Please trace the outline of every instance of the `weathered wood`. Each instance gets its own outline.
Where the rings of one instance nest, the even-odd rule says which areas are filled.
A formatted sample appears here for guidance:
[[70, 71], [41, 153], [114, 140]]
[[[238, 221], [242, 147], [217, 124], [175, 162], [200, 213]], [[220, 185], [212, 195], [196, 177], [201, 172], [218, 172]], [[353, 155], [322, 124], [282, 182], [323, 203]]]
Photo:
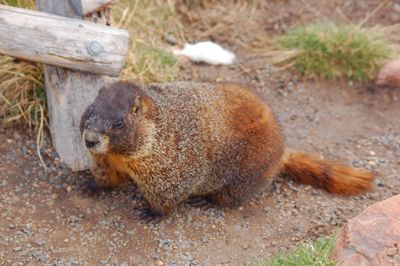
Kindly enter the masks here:
[[[57, 67], [50, 66], [46, 66], [45, 71], [46, 90], [53, 144], [60, 157], [71, 169], [76, 171], [87, 169], [90, 163], [79, 130], [79, 125], [81, 117], [84, 111], [97, 95], [100, 88], [106, 83], [114, 79], [107, 76], [97, 75], [79, 71], [74, 71]], [[47, 12], [55, 11], [60, 12], [59, 6], [67, 6], [67, 0], [37, 0], [37, 4], [40, 9]], [[69, 16], [76, 16], [76, 14], [71, 13], [73, 9], [64, 8], [65, 14]], [[98, 20], [104, 23], [104, 20]], [[57, 14], [62, 15], [62, 13]]]
[[52, 13], [58, 15], [71, 17], [80, 18], [103, 7], [104, 6], [112, 4], [116, 2], [116, 0], [71, 0], [65, 1], [40, 1], [39, 5], [40, 5], [38, 9], [43, 10], [52, 10]]
[[[41, 12], [0, 5], [0, 54], [4, 54], [26, 60], [74, 69], [113, 76], [117, 76], [123, 67], [124, 61], [128, 48], [128, 41], [129, 35], [127, 31], [119, 29], [108, 27], [90, 22], [58, 16]], [[66, 0], [62, 1], [48, 1], [47, 5], [39, 6], [49, 8], [48, 10], [57, 9], [58, 13], [64, 12], [72, 15], [73, 10], [67, 9], [68, 5], [61, 4], [69, 1]]]
[[58, 67], [46, 66], [45, 69], [46, 94], [48, 106], [51, 132], [53, 145], [59, 156], [72, 170], [77, 171], [87, 169], [90, 165], [90, 163], [85, 146], [80, 134], [79, 126], [81, 117], [86, 108], [94, 99], [102, 86], [113, 79], [106, 76], [104, 76], [77, 71], [72, 71]]

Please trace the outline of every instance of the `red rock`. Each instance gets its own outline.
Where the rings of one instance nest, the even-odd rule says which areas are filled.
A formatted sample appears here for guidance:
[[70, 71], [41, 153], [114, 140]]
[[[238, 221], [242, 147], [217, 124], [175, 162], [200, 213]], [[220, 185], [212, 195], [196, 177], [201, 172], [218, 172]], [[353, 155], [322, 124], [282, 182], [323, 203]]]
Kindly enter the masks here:
[[335, 248], [331, 258], [335, 261], [344, 266], [363, 265], [367, 266], [384, 265], [400, 265], [400, 195], [398, 195], [375, 204], [369, 207], [352, 219], [340, 229], [336, 242]]
[[400, 87], [400, 59], [397, 59], [390, 61], [384, 65], [383, 65], [378, 74], [376, 80], [376, 84], [379, 85], [387, 85], [396, 86]]

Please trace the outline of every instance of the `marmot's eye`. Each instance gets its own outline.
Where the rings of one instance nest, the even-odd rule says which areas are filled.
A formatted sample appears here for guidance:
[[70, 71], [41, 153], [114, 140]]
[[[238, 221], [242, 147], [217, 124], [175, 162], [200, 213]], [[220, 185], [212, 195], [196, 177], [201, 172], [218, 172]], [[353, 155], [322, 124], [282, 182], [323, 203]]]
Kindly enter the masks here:
[[123, 120], [121, 120], [117, 122], [113, 125], [114, 128], [119, 129], [123, 128], [125, 124]]

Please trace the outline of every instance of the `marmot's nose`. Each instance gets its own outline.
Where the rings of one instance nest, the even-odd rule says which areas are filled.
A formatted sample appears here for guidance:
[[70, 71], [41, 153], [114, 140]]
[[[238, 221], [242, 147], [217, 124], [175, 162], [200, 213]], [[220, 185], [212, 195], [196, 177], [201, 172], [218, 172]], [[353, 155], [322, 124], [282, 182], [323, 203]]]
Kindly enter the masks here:
[[84, 137], [85, 144], [87, 148], [92, 148], [96, 146], [96, 145], [100, 143], [100, 140], [98, 135], [94, 132], [86, 131]]
[[98, 140], [96, 141], [85, 140], [85, 144], [87, 148], [92, 148], [98, 144], [99, 142]]

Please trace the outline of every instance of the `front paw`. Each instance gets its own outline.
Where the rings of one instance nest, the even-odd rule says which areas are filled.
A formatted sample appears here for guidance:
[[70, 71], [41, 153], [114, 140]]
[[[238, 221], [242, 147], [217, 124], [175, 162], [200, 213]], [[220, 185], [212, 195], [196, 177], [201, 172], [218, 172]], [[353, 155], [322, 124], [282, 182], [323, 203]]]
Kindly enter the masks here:
[[110, 190], [109, 188], [102, 186], [98, 185], [95, 180], [91, 179], [87, 180], [85, 180], [81, 186], [80, 185], [79, 191], [82, 195], [93, 196], [99, 195], [102, 192], [106, 192]]
[[149, 207], [144, 207], [142, 208], [134, 208], [134, 213], [138, 220], [145, 223], [151, 223], [155, 224], [159, 223], [162, 219], [162, 215], [161, 213], [154, 210]]
[[191, 206], [196, 208], [207, 209], [205, 210], [210, 209], [214, 207], [214, 204], [211, 198], [206, 196], [199, 196], [197, 197], [193, 197], [189, 198], [186, 202]]

